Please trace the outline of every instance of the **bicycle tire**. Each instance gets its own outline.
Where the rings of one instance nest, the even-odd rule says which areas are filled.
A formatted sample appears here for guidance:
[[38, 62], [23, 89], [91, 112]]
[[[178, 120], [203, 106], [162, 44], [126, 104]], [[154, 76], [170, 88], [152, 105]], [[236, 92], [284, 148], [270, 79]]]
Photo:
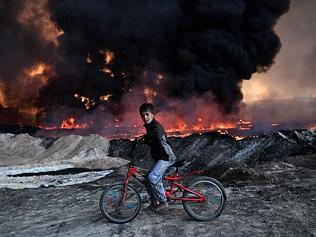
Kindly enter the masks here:
[[[190, 216], [194, 219], [200, 221], [210, 221], [215, 219], [220, 216], [224, 209], [226, 200], [226, 194], [224, 188], [220, 182], [215, 179], [210, 177], [202, 176], [203, 177], [198, 177], [193, 180], [188, 186], [189, 189], [199, 192], [206, 196], [206, 201], [201, 203], [202, 202], [198, 202], [184, 201], [182, 202], [184, 209], [187, 213]], [[183, 198], [194, 197], [190, 192], [184, 191]], [[205, 188], [203, 190], [202, 188], [204, 184]]]
[[[130, 185], [127, 188], [127, 192], [125, 201], [123, 205], [119, 205], [122, 193], [122, 189], [126, 186], [122, 183], [114, 184], [105, 189], [102, 193], [99, 204], [100, 209], [103, 216], [111, 222], [116, 223], [125, 223], [130, 221], [134, 219], [138, 214], [141, 208], [141, 204], [142, 204], [140, 195], [138, 191], [134, 187]], [[112, 212], [111, 209], [115, 209]]]

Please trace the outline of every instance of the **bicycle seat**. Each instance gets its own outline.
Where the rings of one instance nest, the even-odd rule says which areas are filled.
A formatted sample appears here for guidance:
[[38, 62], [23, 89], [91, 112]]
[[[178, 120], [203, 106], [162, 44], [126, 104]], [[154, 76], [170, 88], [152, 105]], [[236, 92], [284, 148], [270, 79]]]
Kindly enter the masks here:
[[179, 160], [181, 161], [177, 161], [172, 165], [169, 167], [176, 167], [176, 168], [184, 166], [187, 162], [186, 160]]

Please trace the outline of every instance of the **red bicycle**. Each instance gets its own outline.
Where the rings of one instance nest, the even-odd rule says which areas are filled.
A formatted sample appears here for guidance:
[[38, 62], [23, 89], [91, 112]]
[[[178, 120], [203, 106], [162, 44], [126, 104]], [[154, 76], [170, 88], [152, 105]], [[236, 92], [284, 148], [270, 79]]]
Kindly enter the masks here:
[[[220, 216], [224, 209], [226, 198], [225, 190], [221, 183], [215, 179], [207, 176], [196, 177], [186, 186], [182, 185], [182, 180], [191, 176], [203, 174], [204, 170], [196, 170], [183, 174], [179, 174], [179, 168], [185, 164], [184, 161], [179, 161], [171, 166], [176, 168], [173, 174], [164, 176], [164, 181], [169, 184], [165, 191], [168, 202], [171, 203], [181, 201], [185, 211], [194, 219], [200, 221], [210, 221]], [[105, 189], [102, 194], [99, 203], [100, 209], [104, 217], [110, 221], [116, 223], [125, 223], [134, 219], [138, 214], [141, 209], [142, 203], [140, 194], [134, 186], [130, 182], [132, 176], [144, 184], [147, 180], [148, 170], [146, 170], [133, 165], [133, 158], [128, 167], [127, 175], [123, 182], [113, 184]]]

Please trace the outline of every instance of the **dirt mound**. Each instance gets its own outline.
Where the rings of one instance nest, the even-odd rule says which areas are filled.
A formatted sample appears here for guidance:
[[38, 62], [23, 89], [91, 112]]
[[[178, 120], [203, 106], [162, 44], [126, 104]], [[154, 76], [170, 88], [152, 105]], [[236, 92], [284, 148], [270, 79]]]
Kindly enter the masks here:
[[[26, 134], [0, 134], [0, 187], [7, 187], [16, 188], [45, 186], [50, 185], [64, 185], [93, 180], [102, 177], [110, 171], [104, 172], [101, 171], [112, 169], [123, 165], [127, 163], [126, 161], [117, 157], [108, 157], [109, 141], [98, 135], [90, 135], [86, 136], [72, 135], [56, 139], [44, 138], [36, 138]], [[77, 168], [83, 168], [91, 170], [95, 172], [87, 172], [86, 169], [83, 176], [79, 170], [76, 174], [46, 175], [40, 176], [35, 174], [40, 172], [45, 173], [60, 170], [74, 169]], [[14, 175], [32, 173], [33, 176], [28, 175], [28, 177], [21, 175], [18, 177], [13, 177]]]

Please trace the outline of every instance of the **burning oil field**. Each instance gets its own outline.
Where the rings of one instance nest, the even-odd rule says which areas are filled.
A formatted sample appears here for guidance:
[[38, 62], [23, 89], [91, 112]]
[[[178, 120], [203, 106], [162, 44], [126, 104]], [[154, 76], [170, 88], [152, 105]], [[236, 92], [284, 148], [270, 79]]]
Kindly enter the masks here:
[[274, 29], [279, 18], [289, 10], [289, 0], [271, 1], [188, 1], [184, 0], [170, 1], [135, 1], [131, 3], [127, 1], [44, 1], [2, 1], [0, 7], [2, 19], [1, 26], [3, 33], [0, 38], [2, 49], [0, 71], [0, 125], [26, 125], [41, 128], [40, 135], [61, 136], [73, 133], [82, 134], [97, 133], [108, 138], [128, 138], [138, 135], [144, 131], [137, 112], [138, 106], [144, 102], [153, 102], [159, 110], [158, 117], [170, 135], [184, 136], [195, 132], [218, 131], [236, 136], [258, 135], [279, 129], [306, 128], [315, 128], [315, 98], [311, 97], [308, 103], [297, 102], [294, 110], [308, 107], [309, 111], [305, 120], [300, 116], [288, 119], [287, 113], [278, 113], [278, 107], [287, 108], [286, 103], [263, 104], [253, 104], [243, 101], [242, 86], [243, 81], [248, 80], [254, 75], [266, 72], [274, 62], [275, 57], [281, 48], [281, 42]]
[[[146, 0], [139, 1], [115, 0], [1, 0], [0, 5], [0, 185], [0, 236], [173, 236], [177, 235], [188, 236], [316, 236], [315, 226], [316, 112], [315, 56], [316, 2], [312, 0]], [[228, 199], [223, 215], [211, 222], [197, 222], [186, 218], [180, 205], [170, 205], [170, 210], [159, 215], [141, 210], [138, 217], [126, 225], [114, 225], [103, 218], [97, 206], [103, 188], [125, 178], [127, 165], [130, 161], [127, 155], [132, 145], [131, 139], [146, 132], [137, 109], [145, 102], [153, 103], [158, 111], [156, 117], [166, 130], [178, 159], [187, 161], [185, 169], [203, 168], [208, 176], [214, 177], [224, 184]], [[151, 164], [147, 145], [138, 145], [136, 154], [137, 165], [149, 168]], [[149, 200], [144, 190], [140, 190], [143, 203], [147, 204]]]

